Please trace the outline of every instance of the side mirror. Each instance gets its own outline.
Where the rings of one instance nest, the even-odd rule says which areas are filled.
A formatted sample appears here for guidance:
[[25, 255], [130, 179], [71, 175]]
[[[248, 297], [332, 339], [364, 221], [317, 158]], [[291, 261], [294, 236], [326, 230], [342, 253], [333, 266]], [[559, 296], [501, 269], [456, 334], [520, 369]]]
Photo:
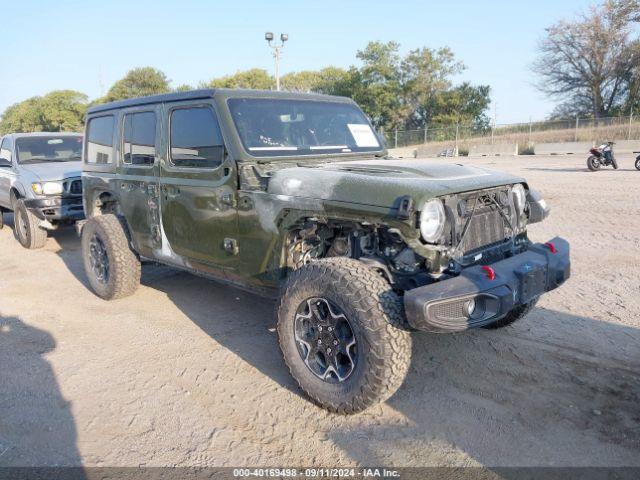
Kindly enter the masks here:
[[0, 158], [0, 168], [5, 167], [5, 168], [10, 167], [11, 167], [11, 163], [8, 159], [4, 158]]

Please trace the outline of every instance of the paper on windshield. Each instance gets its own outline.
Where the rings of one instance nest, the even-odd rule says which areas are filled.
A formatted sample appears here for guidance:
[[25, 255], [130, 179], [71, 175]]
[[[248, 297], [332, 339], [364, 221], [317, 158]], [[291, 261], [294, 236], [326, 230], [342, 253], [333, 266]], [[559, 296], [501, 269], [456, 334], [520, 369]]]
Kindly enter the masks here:
[[358, 147], [380, 147], [379, 143], [371, 127], [367, 124], [347, 124], [348, 127]]

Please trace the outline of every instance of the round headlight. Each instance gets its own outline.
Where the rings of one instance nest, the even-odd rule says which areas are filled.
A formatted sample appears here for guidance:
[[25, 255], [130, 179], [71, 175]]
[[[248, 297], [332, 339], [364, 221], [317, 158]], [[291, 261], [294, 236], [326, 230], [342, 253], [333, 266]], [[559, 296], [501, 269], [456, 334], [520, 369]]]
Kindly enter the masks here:
[[443, 205], [441, 201], [436, 199], [433, 199], [424, 204], [420, 217], [420, 231], [423, 239], [427, 242], [434, 243], [439, 239], [443, 232], [445, 224], [445, 214]]
[[522, 184], [517, 184], [513, 186], [512, 192], [514, 199], [515, 206], [519, 215], [521, 215], [524, 211], [525, 206], [526, 202], [526, 193], [524, 188]]

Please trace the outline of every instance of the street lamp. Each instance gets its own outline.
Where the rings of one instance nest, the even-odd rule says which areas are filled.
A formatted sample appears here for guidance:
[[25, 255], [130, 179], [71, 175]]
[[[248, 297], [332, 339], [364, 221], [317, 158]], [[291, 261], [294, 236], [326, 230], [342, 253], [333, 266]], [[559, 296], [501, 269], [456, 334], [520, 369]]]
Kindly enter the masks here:
[[280, 59], [281, 55], [281, 51], [285, 43], [288, 39], [288, 34], [284, 33], [280, 33], [280, 42], [279, 46], [277, 43], [272, 44], [275, 35], [271, 32], [265, 32], [265, 39], [270, 47], [273, 49], [273, 55], [275, 59], [275, 68], [276, 86], [276, 90], [279, 91], [280, 89], [279, 64]]

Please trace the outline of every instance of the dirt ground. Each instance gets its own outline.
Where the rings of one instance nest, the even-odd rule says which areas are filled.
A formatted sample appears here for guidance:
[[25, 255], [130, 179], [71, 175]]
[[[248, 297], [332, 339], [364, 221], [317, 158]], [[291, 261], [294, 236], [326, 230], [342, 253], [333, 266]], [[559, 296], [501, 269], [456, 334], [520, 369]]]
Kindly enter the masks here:
[[449, 335], [415, 334], [412, 367], [404, 385], [387, 403], [350, 418], [329, 414], [305, 400], [285, 367], [277, 346], [271, 302], [185, 273], [153, 266], [143, 268], [143, 285], [133, 297], [109, 303], [98, 299], [88, 290], [76, 235], [71, 229], [54, 233], [43, 251], [24, 251], [13, 237], [11, 227], [0, 231], [0, 465], [178, 466], [420, 466], [433, 465], [540, 466], [640, 466], [640, 172], [633, 169], [631, 157], [621, 157], [621, 170], [586, 171], [583, 156], [480, 159], [471, 162], [524, 175], [553, 208], [548, 221], [530, 228], [531, 238], [542, 242], [558, 234], [569, 239], [572, 249], [572, 278], [560, 289], [545, 296], [527, 318], [506, 329]]

